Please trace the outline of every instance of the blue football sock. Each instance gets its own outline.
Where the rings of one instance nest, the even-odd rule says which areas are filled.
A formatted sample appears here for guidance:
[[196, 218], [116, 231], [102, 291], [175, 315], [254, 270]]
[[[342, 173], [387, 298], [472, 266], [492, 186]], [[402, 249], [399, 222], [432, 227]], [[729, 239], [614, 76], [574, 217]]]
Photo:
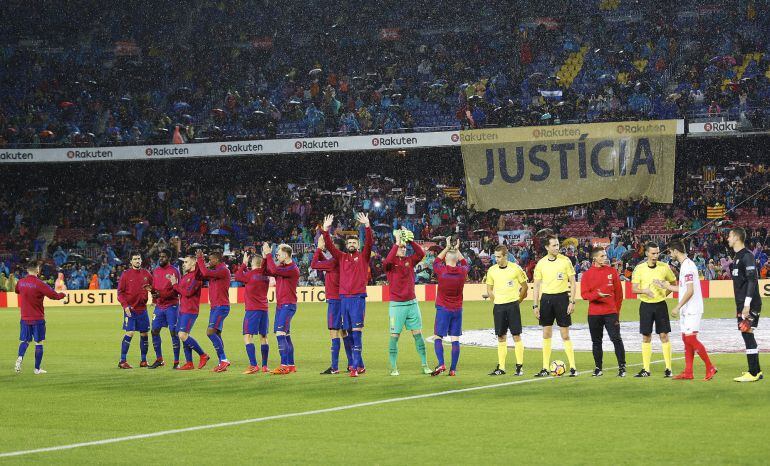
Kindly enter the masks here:
[[287, 364], [292, 366], [295, 364], [294, 361], [294, 347], [291, 338], [291, 336], [287, 334], [286, 336], [287, 350]]
[[434, 340], [434, 348], [438, 363], [438, 365], [444, 365], [445, 363], [444, 356], [444, 352], [443, 341], [439, 338], [438, 338]]
[[340, 338], [333, 338], [331, 341], [331, 368], [334, 370], [338, 370], [339, 363], [340, 345]]
[[183, 344], [183, 348], [186, 362], [192, 362], [192, 349], [189, 344], [188, 341], [184, 341]]
[[348, 366], [353, 367], [353, 360], [352, 349], [353, 341], [352, 336], [349, 334], [343, 338], [343, 342], [348, 362]]
[[353, 345], [352, 349], [353, 353], [353, 358], [355, 362], [355, 367], [360, 368], [364, 367], [361, 355], [362, 353], [362, 331], [352, 331]]
[[163, 355], [162, 354], [162, 341], [160, 335], [152, 334], [152, 342], [154, 350], [156, 354], [156, 358], [158, 359], [162, 359]]
[[199, 355], [205, 354], [202, 348], [199, 344], [193, 337], [189, 336], [186, 342], [192, 350], [196, 352]]
[[129, 350], [131, 341], [132, 340], [132, 336], [124, 335], [121, 345], [121, 359], [120, 357], [121, 362], [125, 362], [127, 358], [127, 354]]
[[269, 350], [269, 344], [262, 344], [261, 346], [262, 366], [267, 366], [268, 362]]
[[280, 357], [280, 365], [288, 365], [286, 361], [287, 361], [286, 354], [286, 339], [285, 335], [277, 335], [278, 349]]
[[149, 340], [148, 336], [141, 336], [140, 334], [140, 347], [141, 361], [145, 363], [147, 359], [147, 355], [149, 347]]
[[223, 342], [220, 336], [216, 333], [207, 336], [212, 343], [221, 363], [222, 362], [227, 359], [224, 349]]
[[255, 346], [253, 343], [250, 343], [245, 345], [247, 354], [250, 364], [250, 366], [256, 366], [257, 364]]
[[180, 351], [180, 340], [178, 336], [175, 332], [171, 332], [172, 347], [174, 356], [174, 362], [179, 361]]
[[24, 356], [29, 345], [29, 342], [23, 341], [25, 342], [20, 342], [18, 350], [18, 354], [19, 358]]
[[40, 369], [40, 367], [44, 352], [43, 345], [39, 344], [35, 344], [35, 369]]
[[452, 345], [451, 352], [451, 365], [450, 370], [456, 370], [457, 364], [459, 359], [460, 351], [460, 345], [459, 341], [454, 341], [450, 344]]

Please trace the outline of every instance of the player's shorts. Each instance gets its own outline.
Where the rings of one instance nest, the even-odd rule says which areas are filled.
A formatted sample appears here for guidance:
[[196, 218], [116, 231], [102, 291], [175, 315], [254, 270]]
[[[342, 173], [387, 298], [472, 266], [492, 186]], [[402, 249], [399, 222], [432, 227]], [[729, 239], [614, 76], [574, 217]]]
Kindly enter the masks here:
[[[757, 328], [760, 316], [760, 310], [751, 310], [750, 308], [749, 314], [752, 319], [751, 328]], [[737, 309], [737, 314], [736, 314], [738, 325], [743, 321], [742, 312], [743, 308], [742, 306]]]
[[221, 331], [223, 330], [223, 324], [225, 320], [229, 314], [230, 310], [230, 306], [220, 306], [216, 307], [212, 307], [210, 311], [210, 315], [208, 327]]
[[682, 334], [691, 334], [700, 331], [700, 327], [702, 315], [703, 314], [699, 312], [688, 314], [680, 314], [679, 323], [680, 321], [680, 329]]
[[189, 334], [198, 317], [198, 314], [191, 314], [181, 313], [179, 317], [177, 324], [177, 331], [182, 332]]
[[45, 320], [40, 320], [28, 321], [20, 320], [20, 334], [19, 341], [29, 342], [33, 341], [38, 342], [44, 341], [46, 336], [46, 324]]
[[641, 302], [639, 311], [640, 315], [640, 334], [644, 335], [648, 335], [652, 334], [654, 323], [655, 333], [659, 334], [671, 332], [671, 328], [668, 308], [665, 300], [657, 303], [653, 303]]
[[462, 335], [462, 309], [456, 310], [450, 310], [440, 306], [436, 306], [436, 316], [434, 326], [434, 334], [442, 338], [448, 336], [458, 337]]
[[175, 333], [177, 332], [178, 316], [179, 318], [178, 306], [171, 306], [163, 308], [156, 306], [154, 312], [152, 324], [152, 330], [156, 330], [164, 327], [168, 327], [170, 331]]
[[342, 328], [346, 330], [351, 330], [354, 328], [364, 328], [365, 312], [365, 295], [341, 296], [341, 309], [343, 325]]
[[146, 311], [139, 313], [133, 311], [130, 317], [126, 315], [124, 310], [123, 330], [128, 331], [137, 331], [141, 333], [147, 333], [150, 329], [150, 324], [149, 315]]
[[552, 326], [555, 322], [560, 327], [570, 327], [572, 324], [571, 316], [567, 312], [569, 305], [569, 294], [566, 292], [557, 294], [543, 294], [540, 301], [540, 313], [539, 324], [542, 326]]
[[341, 300], [337, 299], [328, 299], [327, 302], [327, 325], [329, 330], [338, 330], [342, 328]]
[[389, 312], [390, 334], [400, 334], [404, 327], [410, 331], [422, 329], [422, 322], [421, 313], [416, 299], [404, 302], [395, 302], [391, 301], [389, 305]]
[[267, 310], [256, 310], [252, 311], [246, 310], [243, 321], [243, 335], [257, 335], [266, 336], [268, 332], [269, 318]]
[[290, 333], [291, 322], [297, 310], [296, 304], [284, 304], [276, 308], [274, 326], [274, 332], [281, 332]]
[[493, 305], [493, 314], [495, 329], [495, 334], [498, 336], [505, 336], [509, 330], [512, 335], [520, 335], [522, 331], [522, 327], [519, 302], [515, 301], [513, 302]]

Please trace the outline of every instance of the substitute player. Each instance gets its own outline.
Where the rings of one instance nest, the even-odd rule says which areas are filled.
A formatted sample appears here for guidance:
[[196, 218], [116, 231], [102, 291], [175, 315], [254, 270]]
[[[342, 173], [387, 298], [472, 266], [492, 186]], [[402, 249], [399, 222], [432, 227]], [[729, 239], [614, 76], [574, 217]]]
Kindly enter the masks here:
[[505, 374], [507, 351], [507, 333], [510, 332], [514, 340], [516, 363], [516, 369], [514, 375], [519, 376], [523, 375], [524, 346], [521, 337], [522, 328], [520, 310], [520, 303], [528, 294], [527, 275], [519, 265], [508, 261], [508, 248], [502, 244], [495, 248], [494, 255], [497, 263], [488, 269], [486, 277], [487, 294], [493, 303], [493, 317], [498, 343], [498, 366], [488, 375], [496, 376]]
[[[331, 366], [320, 374], [324, 375], [339, 374], [340, 337], [342, 337], [348, 361], [348, 368], [352, 366], [352, 337], [346, 333], [342, 326], [341, 303], [339, 293], [339, 262], [326, 250], [325, 241], [321, 235], [318, 239], [318, 245], [311, 262], [311, 268], [324, 272], [324, 278], [325, 296], [327, 304], [327, 327], [330, 333], [331, 345]], [[344, 249], [344, 242], [338, 238], [334, 238], [335, 247], [340, 250]]]
[[543, 329], [543, 368], [535, 377], [548, 377], [551, 351], [552, 328], [554, 320], [559, 327], [564, 347], [570, 366], [570, 377], [577, 376], [573, 346], [569, 333], [569, 328], [572, 324], [571, 315], [574, 311], [576, 287], [575, 272], [571, 261], [559, 252], [559, 239], [553, 235], [549, 235], [543, 240], [547, 255], [538, 261], [534, 271], [534, 298], [533, 311]]
[[340, 287], [341, 309], [344, 328], [350, 335], [352, 339], [352, 354], [353, 362], [350, 372], [351, 378], [366, 373], [362, 357], [362, 333], [364, 325], [365, 315], [366, 286], [368, 281], [370, 260], [373, 241], [373, 235], [367, 214], [359, 213], [356, 218], [365, 228], [365, 240], [363, 249], [360, 249], [359, 237], [353, 236], [346, 238], [347, 252], [343, 252], [335, 247], [329, 234], [329, 228], [333, 225], [334, 215], [327, 215], [324, 220], [322, 231], [325, 243], [329, 251], [340, 265]]
[[613, 343], [618, 364], [618, 377], [626, 377], [626, 364], [624, 344], [621, 338], [619, 315], [623, 300], [623, 290], [618, 271], [613, 267], [609, 266], [606, 252], [604, 248], [598, 247], [591, 251], [592, 265], [581, 277], [581, 297], [589, 302], [588, 313], [588, 323], [592, 341], [592, 348], [595, 366], [592, 376], [603, 376], [603, 357], [602, 340], [605, 327], [610, 339]]
[[266, 260], [267, 272], [276, 279], [276, 301], [277, 305], [274, 322], [274, 330], [278, 343], [281, 365], [271, 372], [275, 375], [285, 375], [296, 371], [294, 359], [294, 347], [290, 336], [291, 322], [297, 310], [297, 289], [300, 272], [298, 266], [292, 260], [293, 249], [288, 245], [284, 244], [278, 245], [277, 258], [277, 264], [273, 258], [269, 243], [265, 242], [262, 247], [262, 253]]
[[446, 238], [446, 245], [436, 258], [433, 265], [434, 273], [437, 279], [436, 314], [434, 329], [434, 347], [438, 363], [431, 375], [436, 376], [446, 371], [444, 360], [443, 338], [449, 336], [451, 343], [451, 362], [448, 376], [455, 376], [460, 354], [460, 347], [459, 338], [462, 333], [463, 292], [464, 286], [470, 267], [460, 251], [460, 242], [459, 237], [453, 246], [451, 236]]
[[179, 294], [173, 287], [171, 276], [178, 282], [180, 276], [178, 270], [170, 264], [171, 252], [167, 249], [162, 249], [159, 254], [158, 266], [152, 271], [153, 281], [153, 297], [155, 304], [154, 314], [151, 333], [153, 346], [156, 354], [156, 360], [148, 369], [154, 369], [165, 365], [162, 350], [162, 344], [160, 334], [162, 328], [166, 327], [170, 330], [174, 359], [173, 369], [177, 369], [179, 365], [180, 346], [177, 325], [179, 310]]
[[[395, 241], [390, 251], [383, 262], [386, 273], [390, 291], [389, 316], [390, 328], [389, 351], [389, 361], [391, 369], [390, 376], [398, 376], [399, 372], [397, 367], [398, 349], [398, 342], [401, 331], [405, 328], [412, 332], [418, 354], [421, 360], [423, 374], [431, 374], [432, 370], [428, 367], [425, 344], [422, 334], [422, 319], [415, 292], [415, 277], [414, 268], [425, 257], [425, 253], [418, 243], [414, 242], [412, 232], [403, 227], [400, 231], [395, 232]], [[414, 254], [406, 255], [407, 245], [411, 246]]]
[[146, 359], [149, 345], [148, 333], [150, 329], [150, 323], [147, 308], [148, 294], [152, 289], [152, 276], [148, 270], [142, 268], [142, 255], [137, 252], [133, 252], [130, 259], [130, 267], [121, 274], [118, 285], [117, 298], [123, 309], [124, 314], [123, 325], [124, 335], [121, 346], [121, 357], [117, 367], [121, 369], [133, 369], [126, 361], [127, 354], [135, 331], [140, 332], [140, 350], [141, 358], [140, 367], [148, 367]]
[[672, 258], [680, 264], [679, 282], [677, 287], [662, 280], [656, 280], [655, 285], [673, 292], [678, 291], [678, 305], [670, 311], [674, 317], [679, 316], [681, 329], [685, 350], [685, 370], [673, 378], [677, 380], [692, 380], [694, 356], [696, 352], [706, 365], [706, 374], [704, 380], [709, 381], [718, 371], [712, 364], [705, 347], [697, 338], [704, 309], [701, 289], [697, 266], [687, 255], [686, 248], [682, 240], [674, 240], [669, 243], [668, 248]]
[[196, 269], [196, 259], [192, 255], [184, 257], [183, 268], [184, 275], [179, 282], [175, 276], [168, 277], [174, 288], [180, 296], [180, 312], [178, 322], [178, 335], [183, 345], [186, 363], [178, 368], [181, 370], [193, 370], [195, 367], [192, 360], [192, 352], [195, 351], [200, 357], [198, 369], [202, 369], [210, 358], [203, 350], [199, 344], [190, 334], [193, 326], [198, 317], [202, 284], [202, 280]]
[[672, 353], [669, 335], [671, 328], [666, 297], [672, 292], [668, 289], [655, 286], [655, 281], [659, 280], [672, 285], [676, 283], [676, 278], [668, 264], [659, 261], [660, 248], [656, 242], [646, 242], [645, 249], [646, 261], [637, 265], [632, 274], [632, 292], [636, 294], [641, 302], [639, 307], [640, 321], [640, 332], [642, 336], [642, 351], [643, 367], [635, 377], [647, 377], [651, 376], [652, 338], [653, 324], [661, 342], [663, 355], [666, 368], [664, 374], [667, 378], [672, 376], [671, 365]]
[[[245, 285], [245, 311], [243, 323], [243, 333], [245, 346], [250, 365], [242, 374], [252, 374], [260, 372], [260, 367], [257, 360], [254, 342], [254, 336], [258, 335], [261, 343], [261, 372], [269, 372], [267, 364], [269, 352], [269, 346], [267, 340], [267, 335], [269, 322], [267, 293], [269, 288], [269, 277], [266, 272], [266, 261], [258, 254], [243, 253], [243, 262], [234, 278]], [[249, 270], [249, 261], [251, 266]]]
[[201, 278], [208, 281], [210, 308], [210, 314], [207, 335], [212, 343], [220, 362], [213, 370], [213, 372], [225, 372], [230, 365], [229, 359], [227, 359], [221, 334], [223, 330], [223, 324], [230, 312], [229, 290], [231, 275], [229, 269], [222, 261], [222, 255], [218, 252], [209, 253], [209, 261], [208, 268], [204, 260], [203, 252], [199, 249], [196, 253], [197, 260], [196, 267]]
[[748, 363], [748, 372], [744, 372], [741, 376], [733, 379], [738, 382], [754, 382], [762, 379], [763, 375], [760, 366], [758, 345], [753, 331], [758, 325], [761, 309], [761, 300], [759, 291], [758, 276], [755, 256], [745, 247], [746, 231], [739, 227], [731, 230], [728, 235], [728, 244], [733, 250], [735, 254], [731, 269], [739, 329], [745, 344]]
[[44, 350], [43, 346], [46, 334], [45, 313], [43, 303], [45, 298], [61, 301], [67, 294], [58, 293], [38, 278], [40, 271], [40, 264], [36, 261], [27, 263], [26, 268], [28, 275], [17, 282], [15, 289], [20, 301], [20, 341], [15, 368], [16, 373], [20, 373], [24, 356], [31, 341], [35, 340], [35, 363], [34, 374], [43, 374], [48, 373], [41, 366]]

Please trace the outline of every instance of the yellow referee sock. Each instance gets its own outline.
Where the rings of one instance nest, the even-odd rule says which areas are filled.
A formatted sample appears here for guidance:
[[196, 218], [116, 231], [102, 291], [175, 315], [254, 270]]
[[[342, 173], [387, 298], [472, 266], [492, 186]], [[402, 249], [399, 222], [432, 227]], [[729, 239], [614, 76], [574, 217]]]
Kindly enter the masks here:
[[568, 359], [570, 366], [570, 368], [576, 368], [575, 363], [575, 358], [574, 354], [573, 343], [570, 341], [572, 340], [568, 340], [563, 342], [564, 346], [564, 349]]
[[650, 372], [650, 367], [652, 351], [651, 342], [647, 343], [643, 342], [642, 345], [642, 349], [643, 369], [648, 372]]
[[507, 341], [498, 341], [498, 365], [500, 369], [504, 371], [506, 362], [507, 350]]
[[524, 347], [523, 342], [524, 341], [520, 340], [519, 341], [515, 341], [515, 352], [516, 364], [519, 365], [523, 365], [524, 361]]
[[670, 341], [668, 342], [662, 343], [662, 351], [666, 367], [666, 369], [671, 370], [672, 356], [672, 350], [671, 343]]
[[545, 339], [544, 337], [543, 342], [543, 369], [548, 369], [550, 364], [551, 350], [551, 338]]

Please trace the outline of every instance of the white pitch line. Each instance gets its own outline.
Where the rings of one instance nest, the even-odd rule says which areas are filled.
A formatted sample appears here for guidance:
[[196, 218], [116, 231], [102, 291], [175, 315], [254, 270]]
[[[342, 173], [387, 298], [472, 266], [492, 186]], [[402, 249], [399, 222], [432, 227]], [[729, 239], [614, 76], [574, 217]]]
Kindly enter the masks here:
[[[68, 450], [85, 447], [96, 446], [142, 439], [158, 437], [182, 433], [219, 428], [236, 426], [289, 418], [336, 412], [391, 403], [421, 399], [483, 390], [541, 381], [558, 379], [558, 377], [545, 377], [520, 380], [480, 386], [402, 397], [379, 400], [329, 408], [301, 412], [291, 413], [234, 421], [147, 433], [94, 441], [34, 449], [0, 453], [0, 458], [14, 457], [33, 454]], [[640, 364], [633, 364], [626, 367], [642, 366]], [[655, 364], [664, 362], [661, 360], [651, 362]], [[578, 374], [587, 374], [592, 371], [585, 371]], [[672, 360], [679, 360], [684, 359], [680, 357]]]

